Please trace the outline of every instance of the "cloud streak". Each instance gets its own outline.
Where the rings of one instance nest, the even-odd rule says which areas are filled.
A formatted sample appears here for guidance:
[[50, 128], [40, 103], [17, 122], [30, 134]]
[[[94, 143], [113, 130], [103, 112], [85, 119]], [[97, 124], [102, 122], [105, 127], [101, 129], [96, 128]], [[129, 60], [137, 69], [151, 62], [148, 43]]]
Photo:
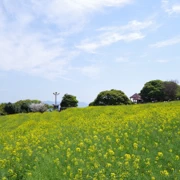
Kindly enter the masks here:
[[180, 36], [178, 36], [167, 40], [161, 41], [154, 44], [151, 44], [150, 47], [157, 48], [162, 48], [163, 47], [175, 45], [180, 43]]
[[150, 20], [149, 20], [142, 22], [135, 20], [131, 21], [126, 25], [124, 26], [116, 26], [104, 27], [96, 30], [101, 33], [100, 34], [94, 38], [90, 39], [89, 38], [84, 40], [78, 45], [76, 47], [81, 50], [91, 53], [95, 53], [97, 49], [102, 47], [111, 45], [112, 44], [120, 41], [129, 42], [142, 39], [146, 36], [144, 32], [142, 31], [146, 30], [154, 25], [154, 22]]
[[90, 42], [90, 40], [86, 40], [84, 41], [80, 43], [82, 44], [75, 46], [79, 49], [90, 53], [95, 53], [95, 51], [99, 48], [110, 45], [117, 42], [122, 41], [128, 42], [144, 38], [144, 35], [140, 33], [134, 33], [124, 34], [122, 35], [118, 33], [106, 33], [97, 38], [97, 40]]
[[170, 14], [168, 15], [176, 14], [180, 14], [180, 3], [175, 3], [173, 4], [168, 1], [170, 0], [163, 0], [161, 1], [162, 3], [162, 7], [166, 13]]

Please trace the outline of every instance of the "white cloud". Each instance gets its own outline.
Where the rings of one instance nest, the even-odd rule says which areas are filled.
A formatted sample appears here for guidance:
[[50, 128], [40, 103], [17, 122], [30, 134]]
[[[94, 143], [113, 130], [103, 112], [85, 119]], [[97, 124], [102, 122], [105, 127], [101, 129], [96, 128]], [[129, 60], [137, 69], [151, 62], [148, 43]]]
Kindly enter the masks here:
[[104, 27], [97, 30], [100, 31], [108, 31], [112, 32], [110, 31], [114, 32], [114, 31], [116, 32], [121, 31], [119, 32], [134, 31], [139, 31], [150, 27], [155, 24], [154, 23], [152, 20], [142, 21], [142, 22], [135, 20], [130, 21], [127, 25], [122, 26], [118, 26]]
[[[63, 77], [67, 72], [67, 68], [70, 63], [71, 59], [77, 55], [77, 52], [72, 51], [68, 51], [61, 46], [56, 43], [55, 39], [53, 40], [47, 39], [45, 43], [41, 41], [42, 36], [37, 34], [38, 35], [25, 34], [13, 33], [5, 33], [0, 35], [0, 47], [1, 51], [0, 56], [1, 61], [0, 62], [0, 69], [7, 70], [5, 71], [15, 70], [51, 79], [58, 77]], [[51, 46], [48, 45], [51, 44]]]
[[123, 41], [128, 42], [133, 41], [135, 40], [145, 38], [143, 37], [145, 36], [140, 33], [134, 33], [126, 34], [122, 35], [117, 33], [107, 33], [103, 34], [97, 38], [97, 40], [91, 42], [90, 40], [86, 40], [81, 42], [81, 44], [76, 46], [77, 48], [87, 52], [94, 53], [95, 53], [96, 49], [106, 46], [110, 45], [119, 41]]
[[179, 13], [180, 13], [180, 4], [176, 5], [173, 5], [172, 8], [172, 12]]
[[167, 12], [170, 16], [172, 14], [176, 14], [180, 13], [180, 5], [179, 1], [172, 2], [171, 0], [171, 2], [168, 0], [163, 0], [161, 1], [162, 3], [162, 7], [166, 13]]
[[149, 20], [142, 22], [135, 20], [131, 21], [126, 25], [124, 26], [116, 26], [104, 27], [97, 30], [100, 32], [100, 35], [96, 37], [91, 39], [87, 39], [83, 40], [80, 44], [76, 46], [78, 49], [91, 53], [95, 53], [97, 49], [102, 47], [110, 45], [119, 41], [130, 42], [136, 40], [142, 39], [145, 37], [145, 33], [143, 33], [143, 31], [148, 29], [148, 30], [156, 24], [151, 20]]
[[173, 45], [178, 44], [180, 43], [180, 36], [178, 36], [167, 40], [161, 41], [154, 44], [151, 44], [150, 47], [153, 47], [160, 48]]
[[[68, 39], [70, 35], [80, 32], [88, 21], [89, 15], [103, 11], [106, 7], [121, 7], [131, 3], [135, 0], [60, 0], [30, 0], [24, 1], [18, 0], [14, 1], [8, 0], [2, 0], [0, 3], [0, 50], [1, 48], [0, 57], [0, 70], [10, 71], [13, 70], [24, 72], [37, 76], [53, 79], [59, 77], [64, 78], [70, 69], [71, 63], [79, 54], [79, 50], [75, 49], [73, 45], [68, 46], [67, 44], [72, 42]], [[90, 66], [78, 70], [85, 74], [98, 74], [99, 70], [94, 66]], [[117, 36], [113, 36], [101, 43], [109, 44], [112, 38], [121, 38]], [[94, 46], [94, 44], [90, 44], [89, 46]], [[129, 39], [133, 37], [129, 37]]]
[[98, 12], [102, 10], [107, 7], [120, 7], [131, 3], [135, 0], [37, 0], [29, 0], [25, 1], [15, 0], [17, 1], [5, 0], [7, 1], [3, 1], [4, 5], [11, 14], [18, 16], [16, 17], [21, 17], [21, 13], [26, 14], [29, 12], [34, 16], [39, 17], [39, 21], [42, 17], [45, 23], [53, 23], [61, 27], [65, 27], [70, 25], [70, 26], [78, 24], [84, 24], [86, 21], [86, 16], [95, 12]]

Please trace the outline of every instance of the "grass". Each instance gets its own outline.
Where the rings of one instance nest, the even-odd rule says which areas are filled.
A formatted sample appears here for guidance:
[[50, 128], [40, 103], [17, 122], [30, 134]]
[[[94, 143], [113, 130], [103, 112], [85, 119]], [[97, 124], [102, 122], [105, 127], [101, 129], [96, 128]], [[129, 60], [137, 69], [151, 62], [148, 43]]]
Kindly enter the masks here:
[[119, 180], [127, 179], [132, 180], [145, 179], [150, 180], [180, 179], [180, 102], [173, 102], [169, 103], [160, 103], [140, 105], [118, 106], [78, 108], [74, 108], [66, 110], [60, 113], [56, 112], [21, 114], [0, 117], [0, 179], [4, 180], [8, 179], [47, 180], [85, 179], [102, 180]]

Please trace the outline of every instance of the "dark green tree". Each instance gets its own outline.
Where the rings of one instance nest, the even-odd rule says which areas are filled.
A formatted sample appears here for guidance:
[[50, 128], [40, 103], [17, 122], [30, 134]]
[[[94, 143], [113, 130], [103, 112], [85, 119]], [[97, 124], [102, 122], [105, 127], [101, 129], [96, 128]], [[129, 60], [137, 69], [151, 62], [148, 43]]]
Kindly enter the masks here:
[[78, 100], [75, 98], [77, 97], [69, 94], [65, 94], [62, 99], [61, 103], [60, 104], [60, 108], [61, 106], [60, 110], [63, 110], [70, 107], [77, 107], [78, 105]]
[[140, 93], [141, 96], [144, 102], [160, 101], [164, 100], [164, 82], [160, 80], [153, 80], [151, 81], [150, 81], [146, 83], [145, 84]]
[[172, 81], [174, 80], [170, 81], [165, 81], [164, 84], [164, 91], [163, 89], [164, 93], [164, 97], [165, 95], [164, 100], [168, 101], [166, 100], [176, 100], [177, 99], [178, 89], [178, 85], [177, 81]]
[[19, 113], [20, 109], [20, 107], [19, 106], [14, 104], [15, 103], [10, 103], [10, 102], [6, 104], [5, 103], [4, 110], [7, 114], [12, 114]]
[[6, 103], [2, 103], [1, 105], [0, 103], [0, 115], [6, 115], [8, 113], [6, 113], [4, 108], [5, 108]]
[[111, 105], [115, 105], [130, 104], [131, 102], [125, 94], [125, 93], [120, 90], [117, 90], [113, 89], [108, 91], [108, 90], [100, 92], [97, 96], [95, 100], [91, 103], [90, 102], [89, 106], [100, 106]]
[[180, 86], [178, 85], [176, 96], [176, 99], [179, 100], [180, 100]]

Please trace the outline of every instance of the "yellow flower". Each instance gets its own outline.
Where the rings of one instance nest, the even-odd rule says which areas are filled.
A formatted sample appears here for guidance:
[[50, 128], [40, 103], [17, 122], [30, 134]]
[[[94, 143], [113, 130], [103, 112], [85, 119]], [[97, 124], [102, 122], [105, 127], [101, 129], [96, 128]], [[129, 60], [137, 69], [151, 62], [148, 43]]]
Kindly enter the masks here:
[[121, 147], [117, 148], [121, 151], [125, 150], [124, 149], [124, 146], [122, 145], [119, 146]]
[[177, 154], [175, 157], [175, 160], [179, 160], [179, 156]]
[[76, 149], [76, 152], [80, 152], [81, 150], [78, 146]]
[[108, 168], [112, 166], [109, 162], [108, 164], [107, 162], [106, 167], [108, 167]]
[[134, 150], [135, 149], [139, 148], [138, 147], [138, 144], [137, 143], [133, 143]]
[[59, 158], [56, 158], [54, 161], [55, 164], [58, 165], [60, 164]]
[[162, 152], [158, 152], [158, 155], [159, 157], [163, 157], [163, 153]]
[[146, 150], [143, 146], [142, 149], [142, 151], [145, 151]]
[[9, 169], [8, 172], [11, 176], [12, 175], [14, 171], [11, 169]]
[[169, 152], [172, 153], [172, 149], [169, 149]]
[[78, 169], [78, 174], [82, 174], [82, 169]]
[[5, 177], [3, 177], [2, 180], [9, 180]]
[[27, 176], [32, 176], [32, 173], [31, 172], [27, 172]]
[[160, 171], [161, 175], [165, 176], [169, 176], [169, 174], [167, 170], [162, 170], [164, 171]]
[[131, 159], [131, 155], [129, 154], [125, 154], [125, 158], [126, 160], [130, 160]]
[[116, 178], [116, 174], [115, 173], [111, 173], [111, 178], [115, 179]]
[[79, 144], [80, 147], [83, 147], [84, 145], [83, 141], [82, 143], [81, 141]]
[[115, 154], [113, 150], [111, 149], [108, 150], [109, 155], [113, 155], [112, 156]]
[[147, 167], [148, 166], [150, 165], [150, 161], [148, 161], [145, 163]]

